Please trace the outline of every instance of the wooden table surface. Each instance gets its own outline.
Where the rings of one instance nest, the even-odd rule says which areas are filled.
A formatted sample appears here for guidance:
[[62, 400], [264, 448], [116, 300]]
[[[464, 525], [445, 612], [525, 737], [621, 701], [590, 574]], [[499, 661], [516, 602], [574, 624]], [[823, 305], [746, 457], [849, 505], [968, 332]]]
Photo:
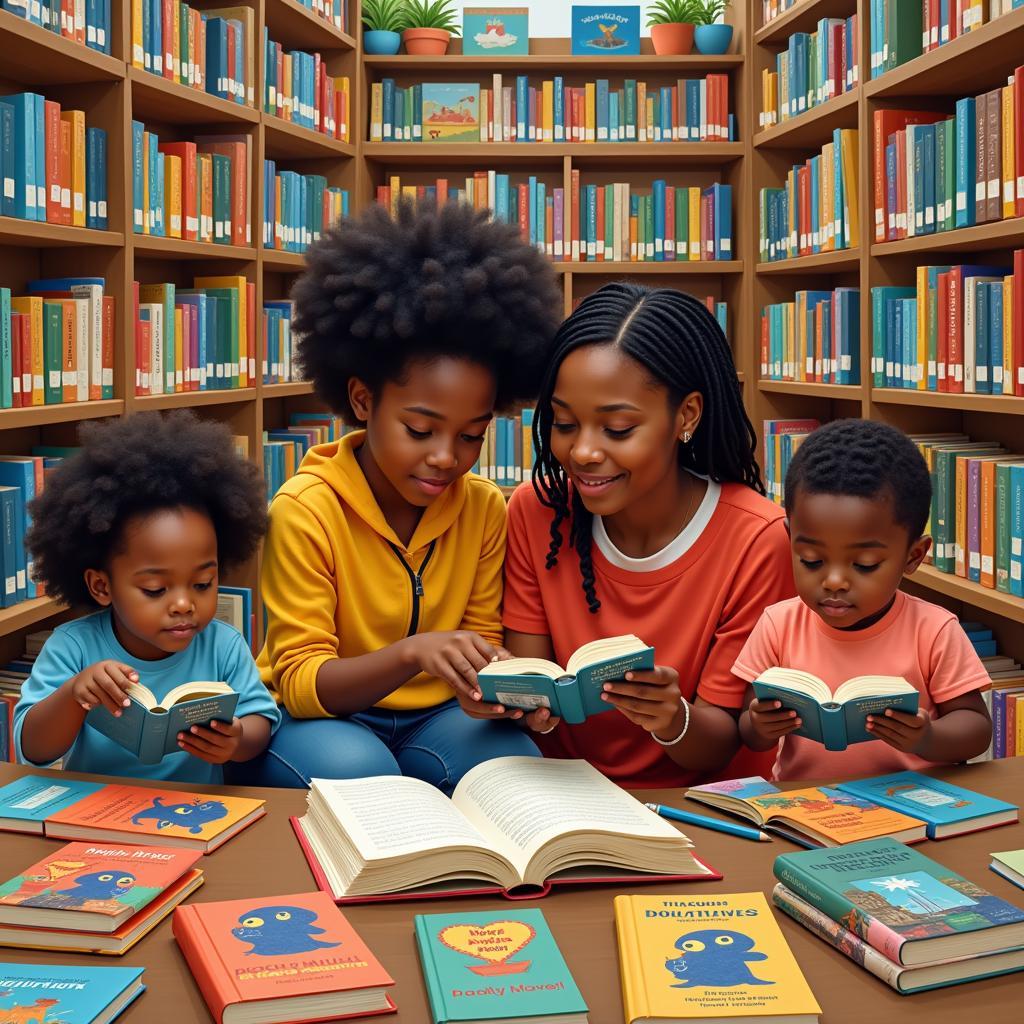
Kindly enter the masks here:
[[[413, 936], [413, 914], [535, 905], [542, 908], [588, 1006], [592, 1024], [621, 1024], [623, 1018], [612, 906], [615, 887], [572, 888], [538, 900], [509, 905], [501, 898], [398, 902], [342, 908], [395, 980], [391, 993], [399, 1014], [380, 1018], [409, 1024], [429, 1024], [431, 1019]], [[1024, 973], [904, 997], [898, 994], [779, 912], [775, 914], [822, 1008], [825, 1024], [888, 1024], [916, 1017], [928, 1024], [1021, 1024], [1024, 1020]], [[311, 891], [316, 887], [287, 820], [305, 809], [305, 791], [238, 788], [229, 792], [266, 799], [268, 815], [200, 862], [207, 883], [191, 898], [193, 902], [270, 897]], [[144, 966], [148, 991], [119, 1018], [127, 1024], [204, 1024], [211, 1018], [172, 937], [169, 918], [121, 958], [1, 949], [0, 959], [17, 962]], [[798, 848], [783, 840], [759, 844], [700, 828], [685, 828], [699, 855], [724, 874], [722, 881], [633, 887], [624, 891], [666, 893], [770, 891], [775, 882], [771, 868], [775, 855]], [[987, 869], [992, 851], [1024, 848], [1024, 825], [1016, 824], [941, 841], [920, 843], [917, 849], [1017, 905], [1024, 905], [1024, 892]], [[937, 776], [993, 796], [1019, 803], [1024, 795], [1024, 759], [1012, 759], [934, 772]], [[4, 832], [0, 837], [0, 877], [7, 879], [59, 847], [53, 840]], [[647, 790], [637, 794], [641, 799], [679, 805], [679, 790]], [[0, 785], [24, 773], [20, 767], [0, 763]]]

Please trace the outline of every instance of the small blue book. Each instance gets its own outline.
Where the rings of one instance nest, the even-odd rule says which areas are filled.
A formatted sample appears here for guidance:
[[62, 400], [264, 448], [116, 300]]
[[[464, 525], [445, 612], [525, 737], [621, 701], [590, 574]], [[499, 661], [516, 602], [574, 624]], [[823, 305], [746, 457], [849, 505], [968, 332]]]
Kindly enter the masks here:
[[936, 840], [1018, 821], [1018, 806], [912, 771], [902, 772], [841, 783], [836, 788], [926, 822], [928, 839]]
[[868, 714], [883, 715], [887, 708], [913, 715], [918, 712], [919, 692], [902, 677], [872, 675], [852, 678], [839, 685], [833, 693], [823, 680], [812, 674], [793, 669], [773, 668], [766, 669], [752, 685], [758, 700], [778, 700], [783, 708], [797, 711], [802, 722], [801, 727], [793, 733], [822, 743], [827, 750], [845, 750], [849, 744], [878, 739], [866, 727]]
[[25, 776], [0, 788], [0, 830], [44, 834], [44, 822], [51, 815], [67, 808], [102, 788], [102, 784], [45, 776]]
[[117, 1018], [145, 989], [142, 979], [143, 968], [46, 965], [15, 963], [0, 963], [0, 1020], [15, 1022], [62, 1022], [66, 1024], [90, 1024], [101, 1021], [107, 1024]]
[[477, 672], [478, 684], [485, 702], [531, 711], [544, 707], [570, 724], [581, 724], [587, 717], [614, 709], [612, 703], [601, 700], [604, 682], [623, 678], [627, 671], [654, 669], [654, 649], [635, 636], [627, 635], [593, 641], [578, 648], [569, 659], [565, 668], [545, 659], [515, 658], [490, 664]]

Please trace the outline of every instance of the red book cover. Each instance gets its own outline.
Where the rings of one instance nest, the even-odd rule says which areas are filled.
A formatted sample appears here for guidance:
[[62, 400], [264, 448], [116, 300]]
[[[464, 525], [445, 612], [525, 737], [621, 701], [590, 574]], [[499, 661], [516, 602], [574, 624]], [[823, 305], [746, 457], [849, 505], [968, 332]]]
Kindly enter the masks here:
[[951, 270], [949, 274], [947, 315], [948, 319], [947, 341], [948, 347], [947, 372], [947, 390], [951, 393], [964, 393], [964, 383], [963, 327], [962, 322], [962, 278], [958, 270]]
[[44, 104], [45, 110], [45, 162], [46, 184], [46, 221], [50, 223], [62, 223], [61, 199], [61, 109], [59, 104], [47, 99]]
[[846, 48], [846, 22], [842, 21], [841, 23], [832, 27], [831, 54], [831, 64], [829, 73], [832, 81], [830, 94], [831, 98], [844, 92], [847, 73]]
[[949, 324], [948, 305], [949, 283], [949, 271], [937, 275], [936, 283], [937, 305], [937, 390], [941, 392], [949, 392], [949, 343], [948, 336]]
[[[99, 397], [104, 398], [112, 398], [114, 393], [114, 369], [115, 321], [116, 301], [114, 296], [104, 295], [102, 305], [102, 324], [101, 393]], [[90, 400], [93, 400], [93, 387], [90, 382]]]
[[[1012, 393], [1018, 396], [1024, 396], [1024, 249], [1015, 249], [1013, 260], [1012, 308], [1013, 320], [1013, 360], [1015, 365], [1012, 370], [1014, 377], [1012, 384]], [[1007, 391], [1011, 389], [1008, 381], [1004, 386]]]
[[[902, 131], [910, 124], [930, 124], [946, 118], [948, 114], [902, 109], [874, 110], [873, 184], [874, 194], [875, 241], [886, 241], [886, 183], [885, 150], [888, 138], [898, 131]], [[902, 167], [903, 163], [898, 160], [898, 166]]]
[[[675, 188], [670, 185], [665, 190], [665, 199], [664, 258], [667, 262], [676, 260], [675, 217]], [[628, 252], [623, 255], [628, 259]]]
[[[316, 893], [183, 905], [175, 910], [171, 928], [214, 1019], [223, 1024], [226, 1009], [242, 1006], [261, 1020], [300, 1022], [395, 1012], [396, 1007], [386, 991], [394, 982], [327, 894]], [[303, 1014], [302, 1003], [316, 997], [319, 1010], [314, 1016]]]
[[436, 188], [437, 204], [439, 208], [448, 202], [448, 190], [449, 184], [447, 178], [438, 178], [436, 184]]
[[152, 392], [151, 375], [152, 369], [151, 365], [152, 331], [150, 322], [136, 319], [138, 344], [141, 354], [140, 364], [142, 368], [142, 379], [145, 383], [140, 386], [138, 393], [144, 395]]
[[196, 172], [197, 149], [195, 142], [160, 142], [158, 148], [161, 153], [179, 157], [181, 164], [182, 190], [181, 203], [182, 211], [182, 238], [194, 241], [198, 239], [197, 189]]
[[161, 6], [162, 34], [163, 53], [160, 55], [162, 60], [162, 77], [173, 80], [173, 54], [172, 50], [173, 30], [173, 6], [174, 0], [162, 0]]
[[928, 0], [929, 4], [928, 17], [927, 23], [928, 29], [928, 50], [933, 49], [940, 45], [939, 28], [940, 5], [938, 0]]
[[143, 325], [139, 315], [139, 281], [132, 282], [135, 365], [135, 392], [136, 396], [148, 394], [148, 386], [143, 384], [144, 376], [148, 380], [148, 371], [147, 361], [149, 346], [143, 346]]
[[[22, 325], [25, 318], [22, 314], [12, 313], [10, 319], [12, 366], [12, 407], [18, 408], [23, 406], [22, 383]], [[0, 708], [0, 713], [4, 713], [8, 709]]]

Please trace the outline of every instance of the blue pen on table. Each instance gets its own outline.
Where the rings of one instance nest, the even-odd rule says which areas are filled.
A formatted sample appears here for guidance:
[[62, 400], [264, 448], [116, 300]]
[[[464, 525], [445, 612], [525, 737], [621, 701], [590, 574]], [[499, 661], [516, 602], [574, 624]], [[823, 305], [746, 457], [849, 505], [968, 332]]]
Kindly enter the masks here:
[[725, 833], [760, 842], [771, 842], [771, 838], [760, 830], [746, 826], [684, 811], [663, 805], [646, 802], [645, 806], [664, 818]]

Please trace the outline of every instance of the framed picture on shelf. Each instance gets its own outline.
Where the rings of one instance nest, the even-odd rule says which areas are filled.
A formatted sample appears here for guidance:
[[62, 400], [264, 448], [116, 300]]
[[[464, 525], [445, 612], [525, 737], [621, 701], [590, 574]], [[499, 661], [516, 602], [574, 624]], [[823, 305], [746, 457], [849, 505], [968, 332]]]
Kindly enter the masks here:
[[615, 55], [638, 55], [640, 51], [640, 5], [610, 6], [572, 5], [572, 55], [594, 55], [598, 54]]
[[423, 123], [423, 141], [443, 143], [458, 142], [480, 142], [480, 83], [438, 83], [424, 82], [423, 87], [422, 119]]
[[529, 34], [528, 29], [529, 7], [466, 7], [463, 13], [463, 54], [468, 55], [527, 55], [529, 51]]

